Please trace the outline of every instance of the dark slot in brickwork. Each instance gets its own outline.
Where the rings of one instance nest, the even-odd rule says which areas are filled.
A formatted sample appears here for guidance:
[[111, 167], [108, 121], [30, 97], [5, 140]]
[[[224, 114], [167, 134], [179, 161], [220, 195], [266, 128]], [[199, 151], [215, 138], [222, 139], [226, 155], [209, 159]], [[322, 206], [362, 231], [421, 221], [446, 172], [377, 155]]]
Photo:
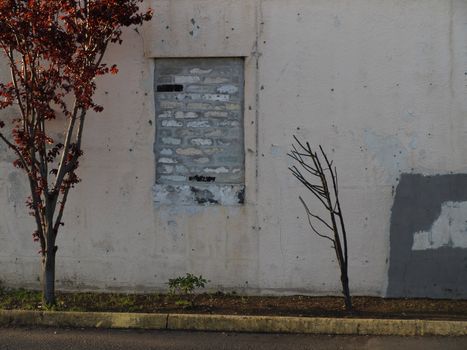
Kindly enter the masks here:
[[196, 176], [191, 176], [189, 177], [189, 181], [204, 182], [214, 182], [216, 178], [217, 177], [206, 176], [194, 175]]
[[157, 85], [157, 92], [182, 92], [183, 90], [183, 85], [177, 84], [163, 84], [161, 85]]

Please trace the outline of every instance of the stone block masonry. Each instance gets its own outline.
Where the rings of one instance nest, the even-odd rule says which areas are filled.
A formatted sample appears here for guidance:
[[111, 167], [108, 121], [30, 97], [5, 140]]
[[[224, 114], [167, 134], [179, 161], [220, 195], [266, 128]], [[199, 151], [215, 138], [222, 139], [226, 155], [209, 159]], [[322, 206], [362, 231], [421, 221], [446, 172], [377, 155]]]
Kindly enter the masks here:
[[244, 141], [243, 118], [243, 87], [244, 83], [243, 58], [197, 58], [195, 59], [156, 59], [155, 71], [156, 139], [155, 143], [156, 161], [156, 174], [155, 197], [156, 202], [164, 204], [236, 204], [243, 203], [244, 193]]

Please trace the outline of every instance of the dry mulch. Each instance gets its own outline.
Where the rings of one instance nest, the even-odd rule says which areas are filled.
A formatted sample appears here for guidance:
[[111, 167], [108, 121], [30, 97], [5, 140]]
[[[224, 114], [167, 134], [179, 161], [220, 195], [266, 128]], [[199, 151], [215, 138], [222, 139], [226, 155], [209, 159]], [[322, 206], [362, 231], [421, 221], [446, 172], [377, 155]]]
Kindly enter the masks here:
[[[101, 293], [57, 293], [57, 305], [52, 309], [63, 311], [94, 311], [117, 312], [172, 313], [193, 313], [216, 314], [295, 316], [354, 317], [400, 318], [451, 319], [467, 320], [467, 300], [411, 299], [391, 299], [372, 297], [357, 296], [353, 298], [354, 311], [350, 313], [345, 311], [343, 299], [338, 297], [283, 296], [279, 297], [251, 296], [243, 296], [232, 294], [202, 294], [194, 296], [177, 296], [161, 294], [123, 294]], [[0, 309], [28, 309], [43, 310], [40, 299], [40, 293], [35, 291], [17, 290], [0, 290]]]

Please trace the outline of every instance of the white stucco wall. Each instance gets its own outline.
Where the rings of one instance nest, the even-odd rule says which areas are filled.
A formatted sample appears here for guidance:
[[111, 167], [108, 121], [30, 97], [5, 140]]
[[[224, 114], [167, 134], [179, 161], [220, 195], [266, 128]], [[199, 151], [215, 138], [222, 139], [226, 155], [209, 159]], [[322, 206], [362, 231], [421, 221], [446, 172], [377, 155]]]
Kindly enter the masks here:
[[[343, 209], [348, 228], [351, 290], [354, 294], [385, 295], [388, 275], [390, 219], [394, 193], [401, 173], [444, 174], [466, 172], [467, 52], [467, 2], [438, 0], [337, 0], [156, 0], [147, 2], [156, 12], [153, 22], [138, 33], [133, 30], [125, 31], [123, 46], [113, 46], [106, 57], [119, 65], [120, 74], [99, 80], [98, 100], [106, 107], [103, 113], [89, 118], [84, 142], [85, 154], [80, 170], [83, 181], [70, 195], [63, 229], [58, 238], [57, 282], [60, 288], [141, 291], [165, 289], [168, 278], [192, 272], [211, 280], [210, 289], [236, 290], [252, 293], [286, 293], [339, 294], [338, 268], [328, 242], [310, 234], [303, 210], [297, 198], [304, 190], [286, 169], [290, 163], [286, 156], [295, 134], [315, 145], [322, 144], [334, 160], [339, 172]], [[224, 57], [245, 57], [245, 96], [246, 204], [238, 207], [156, 206], [153, 201], [154, 167], [154, 107], [153, 74], [155, 57]], [[38, 286], [39, 260], [31, 235], [33, 223], [23, 204], [27, 193], [24, 176], [10, 165], [11, 156], [0, 152], [0, 280], [12, 286]]]

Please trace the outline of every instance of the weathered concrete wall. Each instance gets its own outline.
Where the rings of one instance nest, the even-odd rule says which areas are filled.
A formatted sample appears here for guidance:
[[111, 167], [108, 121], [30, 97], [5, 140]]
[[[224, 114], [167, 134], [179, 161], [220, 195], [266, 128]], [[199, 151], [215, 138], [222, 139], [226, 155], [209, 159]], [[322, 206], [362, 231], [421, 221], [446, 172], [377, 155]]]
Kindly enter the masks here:
[[[147, 3], [157, 11], [153, 21], [141, 34], [127, 30], [123, 47], [113, 47], [108, 55], [120, 65], [120, 75], [100, 80], [98, 98], [106, 107], [104, 114], [90, 117], [85, 142], [87, 152], [80, 171], [83, 181], [71, 195], [64, 227], [58, 241], [58, 285], [71, 289], [142, 290], [164, 289], [167, 279], [188, 272], [200, 274], [211, 280], [210, 288], [234, 289], [251, 293], [284, 293], [339, 294], [338, 268], [328, 243], [311, 235], [297, 196], [305, 190], [289, 175], [287, 154], [294, 134], [326, 148], [338, 168], [343, 206], [349, 233], [351, 290], [356, 294], [466, 297], [464, 247], [463, 198], [458, 198], [451, 189], [447, 196], [430, 187], [432, 195], [420, 202], [416, 189], [403, 184], [414, 179], [426, 184], [423, 176], [467, 174], [466, 156], [467, 2], [460, 0], [351, 0], [154, 0]], [[239, 206], [159, 205], [154, 201], [156, 113], [154, 99], [154, 60], [158, 58], [242, 57], [244, 61], [244, 204]], [[19, 173], [9, 165], [10, 155], [1, 154], [0, 172], [0, 279], [11, 285], [38, 285], [38, 258], [30, 238], [32, 223], [22, 204], [28, 189]], [[439, 206], [440, 215], [431, 215], [429, 220], [415, 218], [405, 231], [396, 232], [400, 208], [410, 208], [414, 200], [422, 211]], [[420, 268], [409, 269], [410, 274], [425, 273], [423, 260], [429, 257], [443, 267], [436, 270], [437, 287], [421, 276], [416, 287], [407, 280], [404, 265], [414, 261]], [[455, 272], [441, 278], [446, 264], [451, 259], [458, 261]], [[449, 233], [442, 233], [451, 217], [457, 221]], [[438, 238], [426, 240], [430, 234]]]

